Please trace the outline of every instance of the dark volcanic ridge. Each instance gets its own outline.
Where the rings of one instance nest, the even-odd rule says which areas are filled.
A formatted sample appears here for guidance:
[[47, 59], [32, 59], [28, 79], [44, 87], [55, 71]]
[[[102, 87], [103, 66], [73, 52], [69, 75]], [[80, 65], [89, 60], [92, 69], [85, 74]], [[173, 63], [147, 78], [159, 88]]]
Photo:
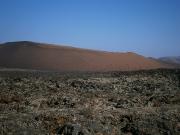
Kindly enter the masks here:
[[167, 57], [160, 57], [158, 60], [164, 63], [171, 65], [175, 67], [180, 68], [180, 56], [171, 56]]
[[99, 51], [86, 49], [75, 48], [73, 47], [61, 46], [48, 44], [31, 42], [27, 41], [22, 41], [20, 42], [8, 42], [0, 45], [0, 67], [9, 68], [32, 69], [37, 70], [60, 71], [128, 71], [145, 69], [149, 69], [168, 68], [169, 66], [155, 60], [149, 59], [135, 53], [131, 52], [124, 53], [112, 52]]

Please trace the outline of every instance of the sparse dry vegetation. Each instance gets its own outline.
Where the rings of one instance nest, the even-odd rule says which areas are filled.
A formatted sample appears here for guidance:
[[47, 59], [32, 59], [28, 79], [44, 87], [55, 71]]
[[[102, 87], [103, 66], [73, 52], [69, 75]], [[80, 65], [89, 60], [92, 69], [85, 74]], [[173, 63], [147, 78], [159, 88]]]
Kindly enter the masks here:
[[40, 135], [49, 134], [53, 135], [57, 134], [64, 135], [141, 135], [180, 135], [180, 70], [151, 70], [147, 71], [125, 72], [97, 73], [72, 73], [66, 74], [51, 72], [0, 71], [0, 134], [4, 135], [13, 134], [21, 135], [26, 134], [26, 135], [35, 134]]

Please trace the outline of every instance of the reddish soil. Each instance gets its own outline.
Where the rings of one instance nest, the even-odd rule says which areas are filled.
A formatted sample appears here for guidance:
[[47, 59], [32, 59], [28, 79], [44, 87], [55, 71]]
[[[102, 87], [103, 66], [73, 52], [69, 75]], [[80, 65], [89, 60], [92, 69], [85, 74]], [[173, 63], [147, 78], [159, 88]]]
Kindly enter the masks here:
[[125, 53], [109, 52], [92, 50], [70, 47], [54, 45], [23, 41], [21, 42], [11, 42], [0, 45], [0, 67], [11, 68], [35, 69], [38, 70], [45, 70], [68, 71], [123, 71], [134, 70], [147, 69], [166, 68], [166, 66], [154, 60], [149, 59], [135, 53], [129, 52]]

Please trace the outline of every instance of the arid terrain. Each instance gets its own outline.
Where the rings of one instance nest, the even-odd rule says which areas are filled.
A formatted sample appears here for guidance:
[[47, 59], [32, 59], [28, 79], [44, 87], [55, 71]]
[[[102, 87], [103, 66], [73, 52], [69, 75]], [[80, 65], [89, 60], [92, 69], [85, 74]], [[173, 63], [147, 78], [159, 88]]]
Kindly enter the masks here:
[[19, 42], [11, 42], [0, 44], [0, 67], [9, 68], [34, 69], [32, 70], [47, 70], [64, 72], [65, 71], [103, 71], [128, 71], [144, 69], [168, 68], [169, 66], [152, 59], [149, 59], [133, 52], [110, 52], [94, 50], [85, 49], [66, 46], [48, 44], [42, 43], [38, 43], [26, 41]]
[[180, 0], [0, 0], [0, 112], [0, 135], [180, 135]]
[[28, 71], [12, 71], [0, 70], [0, 134], [5, 135], [43, 135], [47, 134], [72, 135], [180, 135], [180, 70], [172, 69], [158, 69], [160, 70], [136, 71], [132, 72], [82, 73], [64, 73], [50, 72]]

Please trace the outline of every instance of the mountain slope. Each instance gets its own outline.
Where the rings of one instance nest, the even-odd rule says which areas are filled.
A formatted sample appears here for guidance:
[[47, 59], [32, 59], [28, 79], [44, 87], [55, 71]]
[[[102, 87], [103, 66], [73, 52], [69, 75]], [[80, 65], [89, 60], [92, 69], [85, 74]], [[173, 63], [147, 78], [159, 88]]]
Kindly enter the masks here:
[[157, 60], [159, 60], [166, 63], [173, 64], [180, 65], [180, 56], [174, 56], [170, 57], [162, 57]]
[[146, 69], [165, 68], [164, 64], [159, 63], [156, 61], [152, 60], [131, 52], [126, 53], [122, 53], [108, 52], [91, 50], [62, 46], [58, 46], [54, 45], [37, 43], [25, 41], [19, 42], [10, 42], [0, 45], [0, 67], [13, 68], [34, 69], [41, 70], [45, 70], [68, 71], [120, 71], [133, 70]]

